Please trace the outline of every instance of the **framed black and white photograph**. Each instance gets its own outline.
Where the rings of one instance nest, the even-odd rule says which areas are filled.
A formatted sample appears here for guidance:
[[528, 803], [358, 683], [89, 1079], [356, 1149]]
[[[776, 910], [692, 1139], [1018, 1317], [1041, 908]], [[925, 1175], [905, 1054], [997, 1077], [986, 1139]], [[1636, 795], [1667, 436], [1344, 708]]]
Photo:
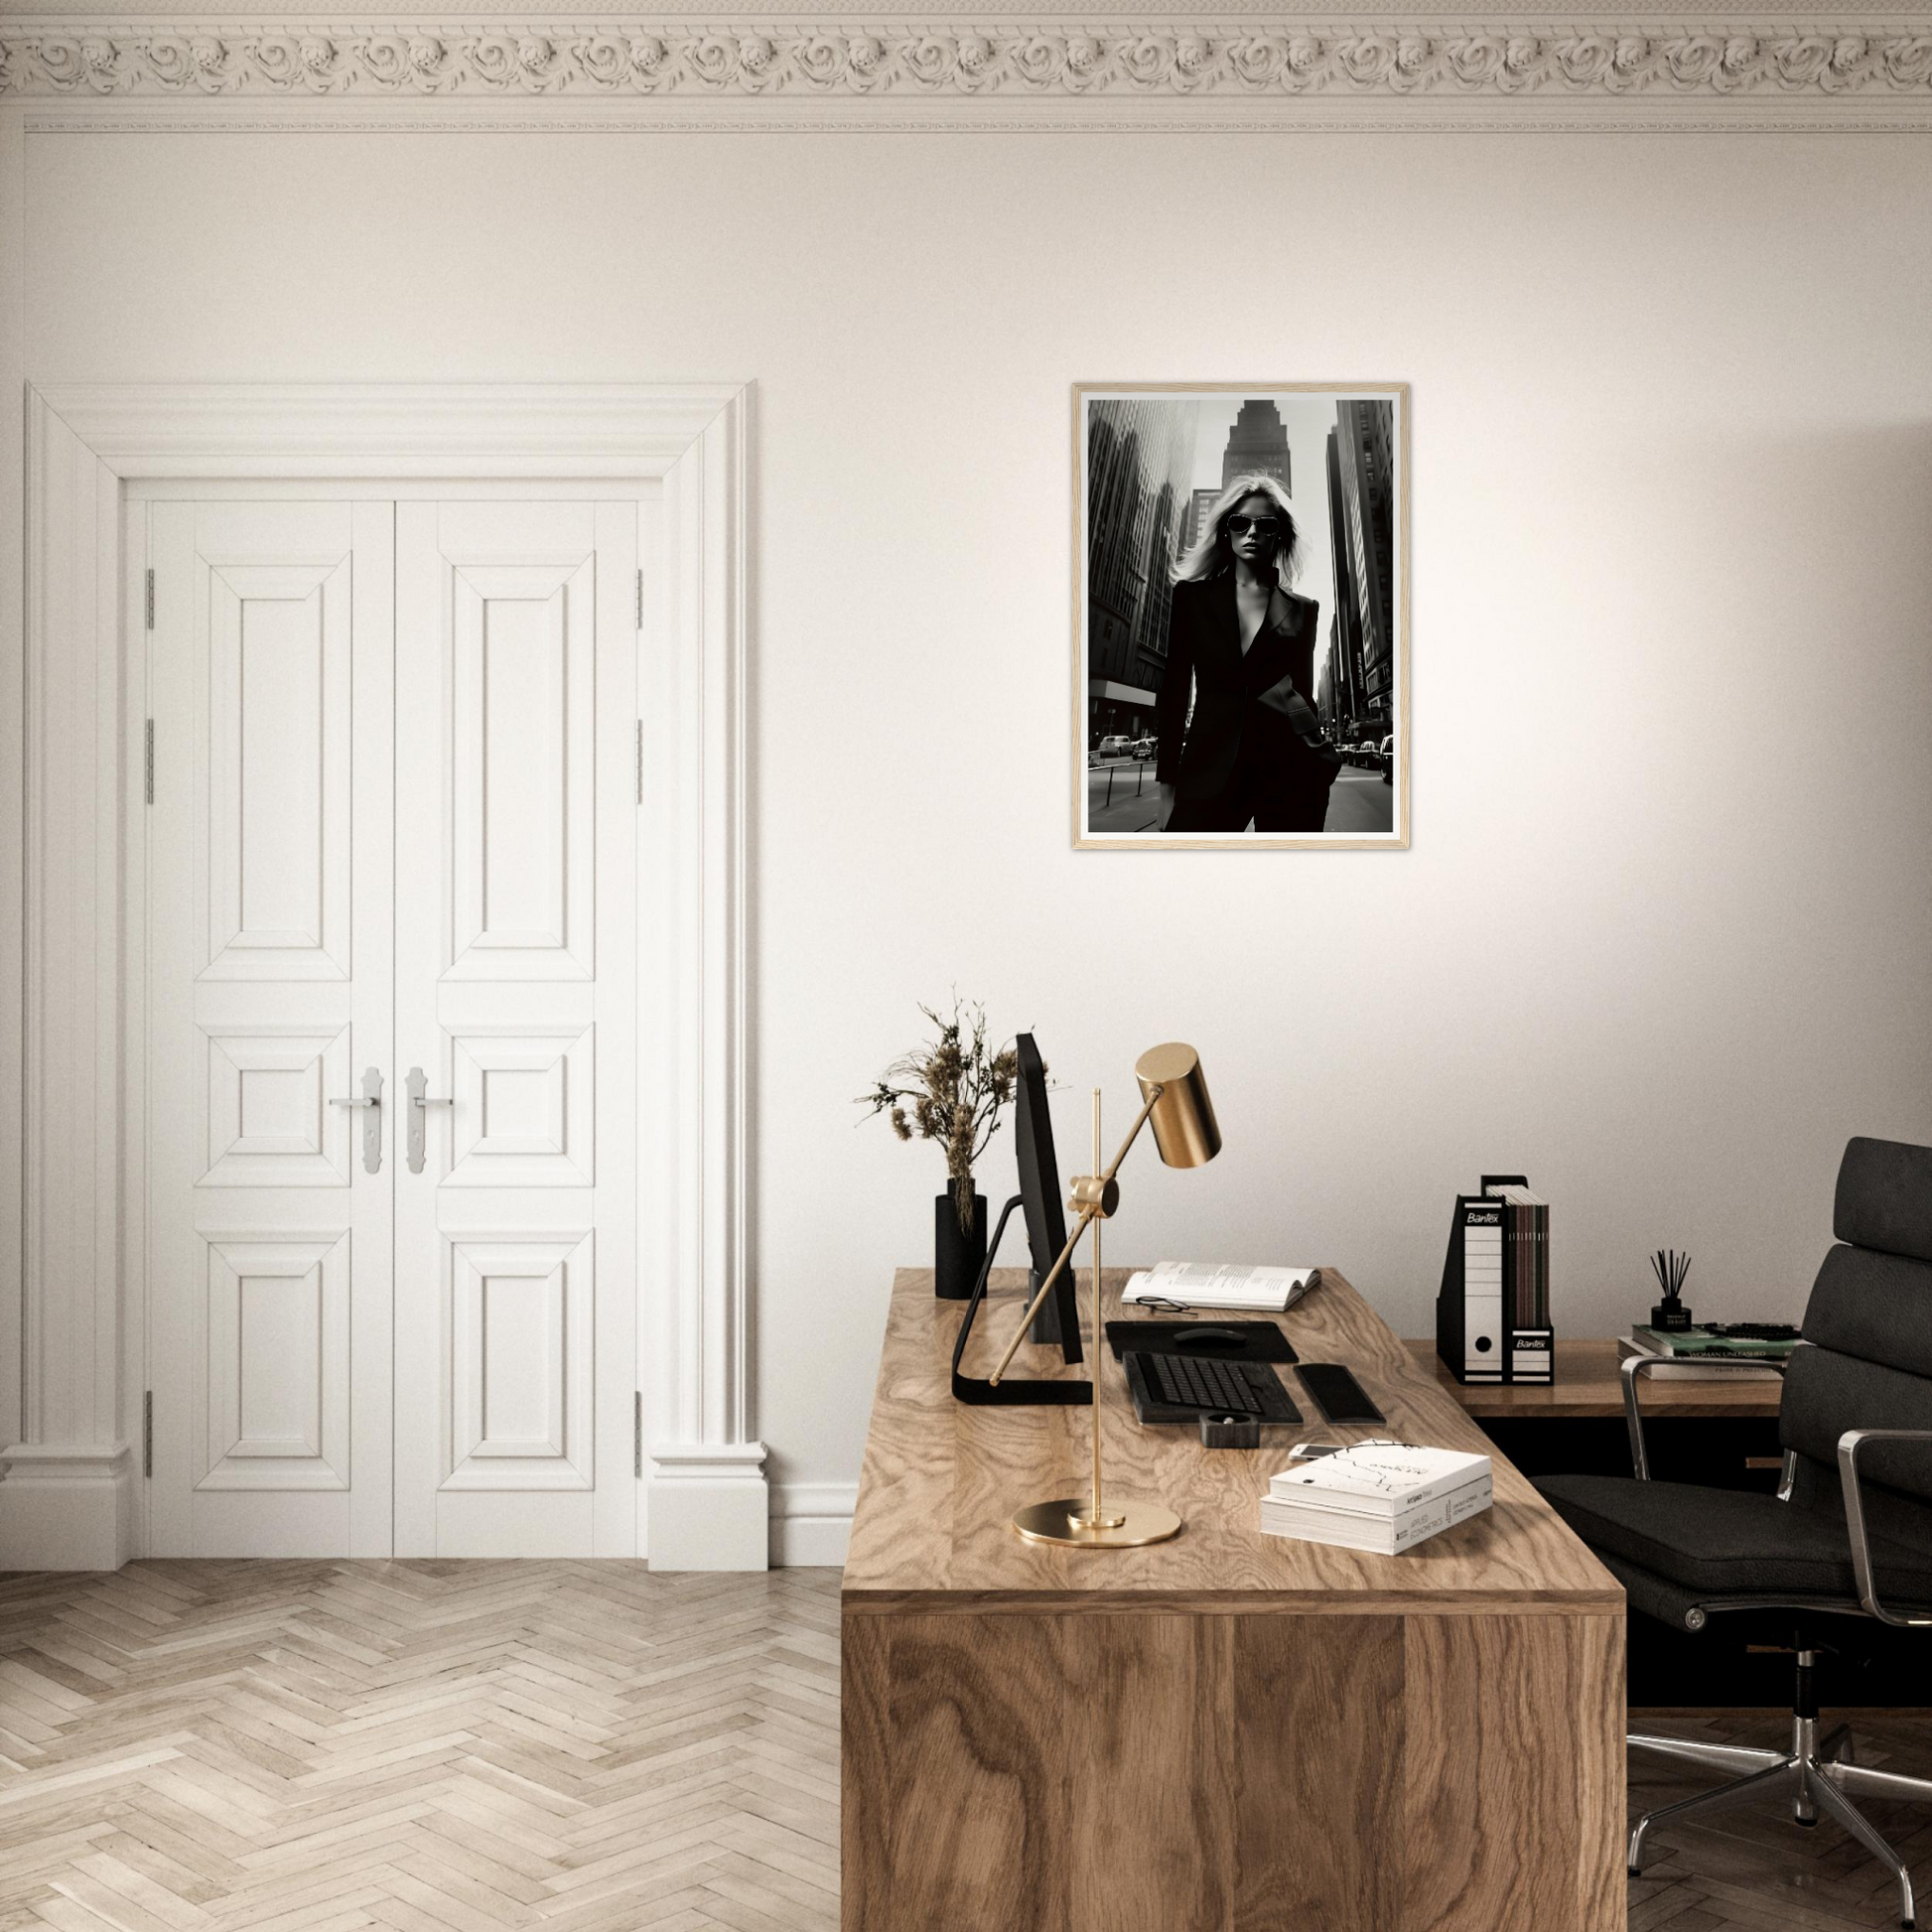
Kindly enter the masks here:
[[1079, 847], [1406, 849], [1409, 841], [1408, 384], [1286, 383], [1074, 385], [1074, 844]]

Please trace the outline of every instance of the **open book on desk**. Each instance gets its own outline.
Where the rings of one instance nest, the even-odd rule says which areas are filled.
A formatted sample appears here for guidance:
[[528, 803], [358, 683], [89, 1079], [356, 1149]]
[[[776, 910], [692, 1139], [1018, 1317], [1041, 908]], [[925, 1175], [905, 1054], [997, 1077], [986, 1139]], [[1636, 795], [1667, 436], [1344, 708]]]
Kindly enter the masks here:
[[1208, 1308], [1278, 1313], [1286, 1311], [1321, 1281], [1319, 1269], [1161, 1262], [1154, 1269], [1132, 1273], [1122, 1296], [1123, 1305], [1189, 1309]]

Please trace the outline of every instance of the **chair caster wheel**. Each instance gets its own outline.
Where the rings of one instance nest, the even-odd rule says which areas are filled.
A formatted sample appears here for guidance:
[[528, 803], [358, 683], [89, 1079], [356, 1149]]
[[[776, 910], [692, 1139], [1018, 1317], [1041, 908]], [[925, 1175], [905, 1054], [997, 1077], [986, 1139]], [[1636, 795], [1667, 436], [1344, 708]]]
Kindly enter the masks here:
[[1793, 1822], [1799, 1826], [1808, 1829], [1815, 1828], [1820, 1821], [1814, 1816], [1813, 1818], [1794, 1818]]
[[1642, 1876], [1639, 1867], [1633, 1865], [1627, 1865], [1626, 1869], [1628, 1877], [1635, 1878]]

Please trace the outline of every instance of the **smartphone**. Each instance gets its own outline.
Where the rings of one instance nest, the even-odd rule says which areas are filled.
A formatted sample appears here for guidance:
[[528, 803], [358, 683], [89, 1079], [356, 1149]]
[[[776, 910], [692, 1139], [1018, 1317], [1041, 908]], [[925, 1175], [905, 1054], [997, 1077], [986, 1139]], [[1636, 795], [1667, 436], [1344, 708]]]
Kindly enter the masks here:
[[1325, 1422], [1341, 1425], [1381, 1423], [1387, 1419], [1371, 1400], [1351, 1372], [1341, 1364], [1312, 1363], [1299, 1365], [1296, 1371]]

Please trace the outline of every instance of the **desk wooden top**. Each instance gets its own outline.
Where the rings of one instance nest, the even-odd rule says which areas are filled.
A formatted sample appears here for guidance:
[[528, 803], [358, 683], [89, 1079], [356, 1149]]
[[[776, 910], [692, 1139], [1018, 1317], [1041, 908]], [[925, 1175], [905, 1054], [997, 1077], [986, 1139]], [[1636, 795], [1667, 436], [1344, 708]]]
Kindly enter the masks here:
[[[1406, 1344], [1423, 1368], [1471, 1416], [1483, 1418], [1535, 1419], [1623, 1418], [1624, 1407], [1617, 1342], [1609, 1339], [1559, 1339], [1555, 1345], [1555, 1383], [1539, 1387], [1458, 1384], [1437, 1355], [1434, 1340], [1412, 1339]], [[1639, 1392], [1644, 1418], [1768, 1418], [1777, 1416], [1782, 1383], [1733, 1374], [1708, 1379], [1679, 1379], [1653, 1374], [1642, 1379]]]
[[[1101, 1408], [1105, 1479], [1121, 1494], [1162, 1500], [1183, 1518], [1182, 1534], [1162, 1546], [1126, 1551], [1063, 1549], [1025, 1542], [1009, 1526], [1014, 1510], [1035, 1500], [1084, 1493], [1090, 1475], [1089, 1410], [1083, 1407], [980, 1407], [957, 1404], [950, 1391], [950, 1354], [965, 1304], [934, 1300], [929, 1270], [897, 1271], [844, 1582], [847, 1612], [942, 1611], [1284, 1610], [1355, 1613], [1525, 1611], [1621, 1613], [1621, 1587], [1338, 1273], [1324, 1267], [1322, 1286], [1280, 1320], [1302, 1360], [1345, 1362], [1388, 1417], [1387, 1428], [1340, 1429], [1321, 1424], [1292, 1371], [1284, 1377], [1310, 1425], [1270, 1432], [1259, 1450], [1209, 1450], [1185, 1428], [1143, 1428], [1135, 1417], [1119, 1363], [1105, 1350]], [[1356, 1440], [1377, 1434], [1493, 1456], [1494, 1507], [1397, 1558], [1262, 1535], [1256, 1504], [1298, 1440]], [[1025, 1271], [995, 1270], [964, 1368], [987, 1375], [1024, 1310]], [[1087, 1368], [1066, 1369], [1055, 1350], [1025, 1345], [1014, 1360], [1015, 1375], [1084, 1379]], [[1118, 1305], [1128, 1270], [1103, 1272], [1103, 1319], [1143, 1316]], [[1090, 1305], [1089, 1275], [1078, 1276], [1083, 1329]]]

